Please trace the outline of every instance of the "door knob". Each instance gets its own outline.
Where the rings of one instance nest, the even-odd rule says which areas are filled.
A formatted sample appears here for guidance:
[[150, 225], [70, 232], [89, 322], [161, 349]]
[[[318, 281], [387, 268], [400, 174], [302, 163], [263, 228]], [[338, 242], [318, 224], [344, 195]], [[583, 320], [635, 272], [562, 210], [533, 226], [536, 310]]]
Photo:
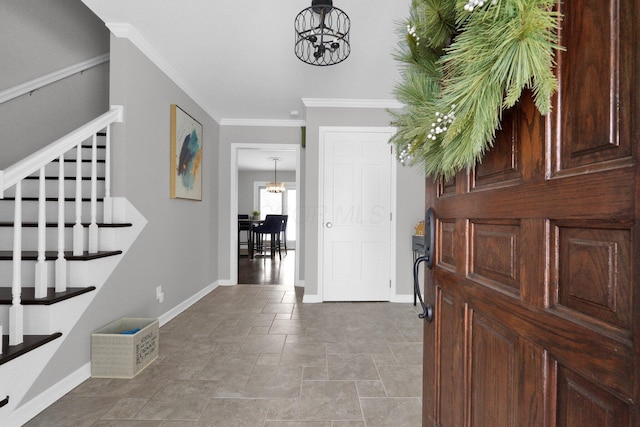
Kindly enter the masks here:
[[328, 222], [324, 225], [326, 225], [326, 228], [332, 228], [332, 223], [330, 222]]

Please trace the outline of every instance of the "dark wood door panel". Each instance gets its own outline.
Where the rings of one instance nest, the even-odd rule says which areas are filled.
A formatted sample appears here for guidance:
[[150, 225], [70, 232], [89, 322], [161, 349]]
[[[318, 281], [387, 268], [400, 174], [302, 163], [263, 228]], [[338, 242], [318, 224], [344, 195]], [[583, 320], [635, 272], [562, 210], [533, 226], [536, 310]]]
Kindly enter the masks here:
[[436, 376], [435, 380], [438, 392], [432, 403], [435, 407], [436, 419], [434, 423], [443, 427], [462, 425], [462, 412], [458, 409], [463, 406], [462, 395], [459, 391], [463, 381], [463, 373], [460, 369], [462, 358], [462, 351], [464, 347], [463, 321], [464, 317], [464, 307], [451, 295], [437, 288], [436, 300], [439, 307], [436, 332], [437, 352], [434, 359]]
[[517, 427], [516, 418], [518, 411], [517, 403], [519, 386], [517, 380], [521, 362], [518, 357], [519, 350], [518, 337], [515, 333], [492, 319], [469, 307], [467, 316], [468, 322], [466, 336], [469, 347], [466, 352], [465, 366], [469, 366], [469, 371], [466, 377], [468, 394], [466, 399], [468, 403], [468, 420], [467, 424], [476, 427], [491, 427], [496, 426]]
[[604, 390], [596, 384], [580, 376], [563, 366], [556, 365], [556, 376], [557, 380], [556, 387], [557, 404], [556, 415], [557, 425], [565, 427], [582, 427], [587, 426], [610, 427], [617, 427], [628, 426], [630, 421], [630, 406]]
[[635, 192], [635, 168], [630, 164], [624, 167], [590, 174], [588, 180], [582, 175], [529, 183], [513, 187], [488, 191], [481, 191], [464, 194], [459, 194], [454, 197], [442, 197], [432, 201], [429, 207], [433, 207], [437, 218], [468, 218], [472, 219], [495, 218], [510, 218], [587, 219], [634, 220], [635, 210], [634, 198]]
[[552, 228], [552, 242], [556, 245], [551, 252], [553, 269], [552, 274], [555, 300], [553, 305], [571, 310], [575, 315], [618, 328], [624, 336], [631, 337], [632, 313], [632, 292], [633, 288], [632, 271], [634, 263], [632, 252], [632, 230], [630, 224], [599, 222], [586, 223], [558, 222]]
[[631, 157], [630, 114], [632, 110], [632, 98], [630, 94], [635, 90], [630, 65], [625, 59], [631, 57], [629, 49], [637, 48], [630, 42], [634, 23], [629, 20], [632, 15], [630, 8], [632, 2], [592, 0], [568, 0], [560, 3], [559, 8], [566, 16], [559, 34], [561, 43], [567, 50], [558, 54], [559, 89], [550, 126], [553, 145], [558, 148], [552, 150], [554, 157], [554, 173], [582, 166], [593, 165], [604, 167], [603, 162]]
[[629, 401], [633, 398], [634, 386], [633, 378], [628, 373], [633, 371], [634, 361], [631, 340], [611, 330], [586, 322], [554, 309], [545, 309], [527, 304], [498, 291], [482, 286], [470, 279], [462, 279], [456, 274], [443, 270], [437, 270], [433, 280], [444, 290], [462, 300], [475, 310], [499, 323], [509, 330], [547, 352], [555, 359], [575, 372], [596, 379], [598, 383], [622, 400]]

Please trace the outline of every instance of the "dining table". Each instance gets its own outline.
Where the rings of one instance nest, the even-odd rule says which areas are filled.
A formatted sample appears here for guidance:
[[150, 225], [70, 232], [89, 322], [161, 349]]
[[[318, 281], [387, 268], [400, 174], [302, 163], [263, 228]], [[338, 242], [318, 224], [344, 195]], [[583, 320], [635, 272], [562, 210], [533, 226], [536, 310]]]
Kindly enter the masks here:
[[[248, 231], [248, 258], [252, 260], [254, 256], [253, 235], [253, 228], [257, 226], [262, 224], [265, 220], [248, 218], [238, 219], [238, 242], [240, 242], [240, 231]], [[250, 225], [247, 230], [246, 225]], [[241, 225], [246, 226], [241, 228]], [[237, 244], [240, 245], [240, 243]]]

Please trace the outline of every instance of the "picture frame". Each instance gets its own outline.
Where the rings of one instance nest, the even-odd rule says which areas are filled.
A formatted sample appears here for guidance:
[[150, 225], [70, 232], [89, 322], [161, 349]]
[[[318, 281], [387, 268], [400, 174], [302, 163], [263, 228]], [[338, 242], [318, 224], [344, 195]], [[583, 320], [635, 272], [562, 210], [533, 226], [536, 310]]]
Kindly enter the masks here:
[[171, 103], [170, 112], [170, 197], [184, 199], [202, 201], [202, 181], [203, 125], [196, 120], [177, 105]]

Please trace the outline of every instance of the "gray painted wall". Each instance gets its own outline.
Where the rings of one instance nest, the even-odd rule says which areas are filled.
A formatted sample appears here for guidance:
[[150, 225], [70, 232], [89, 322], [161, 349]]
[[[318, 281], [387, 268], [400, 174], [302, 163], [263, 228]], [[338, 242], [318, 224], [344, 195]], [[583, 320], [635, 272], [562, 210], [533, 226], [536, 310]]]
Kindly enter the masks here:
[[[302, 215], [305, 220], [306, 245], [304, 258], [305, 270], [305, 293], [316, 295], [318, 291], [317, 277], [318, 273], [318, 204], [319, 126], [389, 127], [390, 117], [385, 109], [366, 109], [344, 108], [340, 109], [324, 108], [307, 108], [306, 113], [307, 132], [306, 137], [306, 183], [304, 187], [307, 202], [304, 206], [305, 211]], [[416, 169], [398, 166], [397, 171], [397, 189], [396, 244], [396, 292], [400, 295], [413, 295], [411, 237], [415, 226], [424, 216], [424, 177]]]
[[[124, 105], [124, 123], [113, 126], [113, 156], [114, 196], [125, 196], [149, 220], [147, 225], [81, 319], [29, 393], [35, 396], [90, 361], [90, 335], [92, 331], [120, 317], [158, 317], [189, 298], [215, 281], [219, 276], [217, 261], [218, 235], [218, 173], [217, 159], [219, 126], [163, 73], [127, 40], [112, 38], [111, 59], [111, 103]], [[174, 102], [204, 125], [203, 170], [203, 201], [169, 199], [169, 164], [170, 106]], [[155, 287], [161, 285], [165, 294], [164, 303], [160, 304], [155, 300]]]
[[[79, 0], [23, 0], [17, 1], [5, 0], [0, 3], [0, 26], [2, 34], [0, 38], [0, 92], [20, 84], [109, 52], [109, 32], [101, 21]], [[109, 64], [105, 63], [50, 85], [0, 104], [0, 168], [5, 168], [108, 110], [108, 76]]]

